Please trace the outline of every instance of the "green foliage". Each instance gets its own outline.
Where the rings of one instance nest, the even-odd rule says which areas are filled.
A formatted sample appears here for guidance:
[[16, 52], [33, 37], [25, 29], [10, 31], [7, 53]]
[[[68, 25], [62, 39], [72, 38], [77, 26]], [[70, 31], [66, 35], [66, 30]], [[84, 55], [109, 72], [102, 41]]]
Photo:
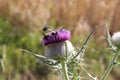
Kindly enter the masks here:
[[0, 19], [0, 34], [1, 38], [0, 39], [0, 43], [7, 43], [8, 41], [12, 41], [12, 40], [14, 36], [13, 34], [15, 33], [12, 33], [12, 29], [11, 26], [12, 26], [8, 20], [1, 18]]
[[[41, 34], [39, 33], [31, 32], [31, 33], [26, 30], [24, 30], [28, 28], [23, 28], [23, 30], [20, 31], [22, 31], [21, 34], [18, 35], [19, 28], [20, 28], [22, 27], [16, 28], [15, 28], [9, 20], [9, 19], [0, 18], [0, 60], [3, 60], [4, 67], [0, 62], [0, 77], [2, 80], [6, 80], [7, 77], [10, 76], [14, 75], [15, 77], [11, 78], [13, 79], [20, 75], [21, 71], [23, 73], [29, 70], [31, 72], [35, 72], [37, 73], [36, 69], [37, 67], [38, 71], [41, 71], [41, 74], [43, 70], [44, 73], [44, 68], [46, 68], [46, 66], [41, 64], [37, 64], [37, 61], [36, 63], [35, 58], [25, 53], [20, 49], [24, 48], [23, 49], [31, 50], [33, 52], [37, 53], [44, 54], [44, 49], [40, 43]], [[5, 68], [5, 72], [2, 71], [3, 68]], [[49, 70], [45, 69], [47, 70], [46, 73], [47, 71], [46, 75], [47, 74]], [[5, 52], [4, 50], [4, 46], [6, 46], [5, 48]], [[4, 74], [2, 73], [6, 73], [6, 75]], [[2, 56], [5, 55], [5, 57]], [[43, 69], [41, 70], [40, 70], [38, 69]], [[23, 26], [26, 27], [28, 26]], [[39, 65], [39, 68], [38, 67]]]

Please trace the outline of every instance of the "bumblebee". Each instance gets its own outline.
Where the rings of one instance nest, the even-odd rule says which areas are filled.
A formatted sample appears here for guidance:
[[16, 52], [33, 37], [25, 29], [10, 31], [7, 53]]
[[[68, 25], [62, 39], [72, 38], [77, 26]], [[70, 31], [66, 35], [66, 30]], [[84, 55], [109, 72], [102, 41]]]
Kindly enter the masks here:
[[51, 29], [49, 29], [46, 25], [45, 28], [44, 26], [42, 30], [43, 32], [42, 33], [45, 39], [47, 39], [49, 37], [49, 33], [50, 31], [52, 35], [57, 35], [57, 32], [55, 30]]
[[45, 39], [47, 39], [49, 36], [48, 31], [49, 29], [47, 26], [43, 27], [42, 32], [42, 33]]

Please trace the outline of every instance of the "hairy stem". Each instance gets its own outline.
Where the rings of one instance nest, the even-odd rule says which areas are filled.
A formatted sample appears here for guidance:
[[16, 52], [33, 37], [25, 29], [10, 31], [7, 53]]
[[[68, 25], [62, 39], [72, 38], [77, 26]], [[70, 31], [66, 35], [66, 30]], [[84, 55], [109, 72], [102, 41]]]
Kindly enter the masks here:
[[63, 61], [61, 62], [62, 66], [62, 69], [64, 74], [65, 80], [69, 80], [69, 77], [67, 71], [67, 65], [65, 61]]
[[120, 50], [118, 50], [113, 57], [112, 61], [110, 62], [106, 70], [101, 79], [102, 80], [106, 80], [106, 79], [108, 76], [110, 72], [116, 61], [119, 55], [119, 52]]

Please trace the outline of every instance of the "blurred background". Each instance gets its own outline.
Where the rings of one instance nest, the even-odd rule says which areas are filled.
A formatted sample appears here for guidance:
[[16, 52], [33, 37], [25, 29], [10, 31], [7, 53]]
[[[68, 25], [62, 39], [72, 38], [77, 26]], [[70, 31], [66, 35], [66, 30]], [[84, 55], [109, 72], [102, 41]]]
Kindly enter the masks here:
[[[79, 46], [81, 46], [86, 37], [92, 28], [96, 26], [97, 28], [96, 32], [94, 34], [89, 41], [88, 44], [84, 58], [85, 59], [84, 63], [84, 67], [92, 74], [90, 75], [97, 76], [100, 80], [100, 78], [108, 65], [109, 61], [110, 61], [113, 54], [108, 48], [107, 42], [105, 38], [106, 37], [105, 30], [105, 24], [106, 22], [109, 26], [110, 28], [110, 32], [111, 36], [114, 32], [120, 31], [120, 0], [0, 0], [0, 80], [62, 80], [57, 74], [57, 73], [53, 71], [47, 66], [41, 63], [36, 62], [36, 59], [32, 56], [22, 51], [21, 52], [21, 48], [32, 51], [32, 52], [44, 55], [44, 53], [45, 47], [40, 44], [40, 40], [42, 36], [42, 29], [44, 26], [48, 26], [51, 28], [57, 29], [62, 27], [63, 28], [68, 29], [71, 31], [72, 35], [71, 40], [74, 46], [76, 46], [76, 44], [80, 43]], [[120, 66], [115, 66], [112, 70], [110, 75], [109, 76], [108, 80], [120, 80]], [[81, 75], [83, 78], [83, 80], [87, 80], [85, 73], [80, 70], [81, 71]]]

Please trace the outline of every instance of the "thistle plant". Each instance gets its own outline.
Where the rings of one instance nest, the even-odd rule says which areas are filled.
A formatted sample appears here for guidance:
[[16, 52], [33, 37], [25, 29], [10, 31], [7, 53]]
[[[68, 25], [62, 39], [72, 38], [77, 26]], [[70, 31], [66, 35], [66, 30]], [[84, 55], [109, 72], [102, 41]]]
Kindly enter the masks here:
[[37, 58], [38, 59], [45, 64], [46, 64], [53, 68], [53, 69], [57, 69], [58, 71], [63, 72], [60, 74], [65, 76], [63, 76], [64, 80], [81, 80], [81, 78], [80, 74], [78, 70], [79, 64], [84, 72], [85, 70], [85, 73], [91, 78], [89, 79], [96, 80], [98, 79], [96, 77], [92, 77], [88, 71], [87, 73], [87, 70], [83, 67], [80, 64], [83, 59], [84, 54], [87, 44], [87, 43], [91, 36], [94, 32], [96, 29], [95, 27], [89, 34], [84, 42], [82, 46], [78, 51], [75, 49], [70, 41], [71, 34], [69, 30], [64, 29], [52, 30], [47, 27], [44, 27], [43, 30], [43, 36], [41, 40], [41, 44], [46, 48], [45, 52], [45, 56], [39, 55], [23, 49], [23, 51], [25, 51], [31, 54]]
[[108, 76], [109, 75], [111, 70], [112, 70], [113, 66], [117, 65], [118, 64], [117, 60], [120, 52], [120, 32], [118, 32], [114, 33], [112, 37], [111, 36], [109, 33], [109, 29], [107, 25], [106, 26], [107, 39], [110, 49], [113, 50], [114, 56], [113, 55], [112, 59], [109, 64], [102, 77], [101, 80], [106, 80]]

